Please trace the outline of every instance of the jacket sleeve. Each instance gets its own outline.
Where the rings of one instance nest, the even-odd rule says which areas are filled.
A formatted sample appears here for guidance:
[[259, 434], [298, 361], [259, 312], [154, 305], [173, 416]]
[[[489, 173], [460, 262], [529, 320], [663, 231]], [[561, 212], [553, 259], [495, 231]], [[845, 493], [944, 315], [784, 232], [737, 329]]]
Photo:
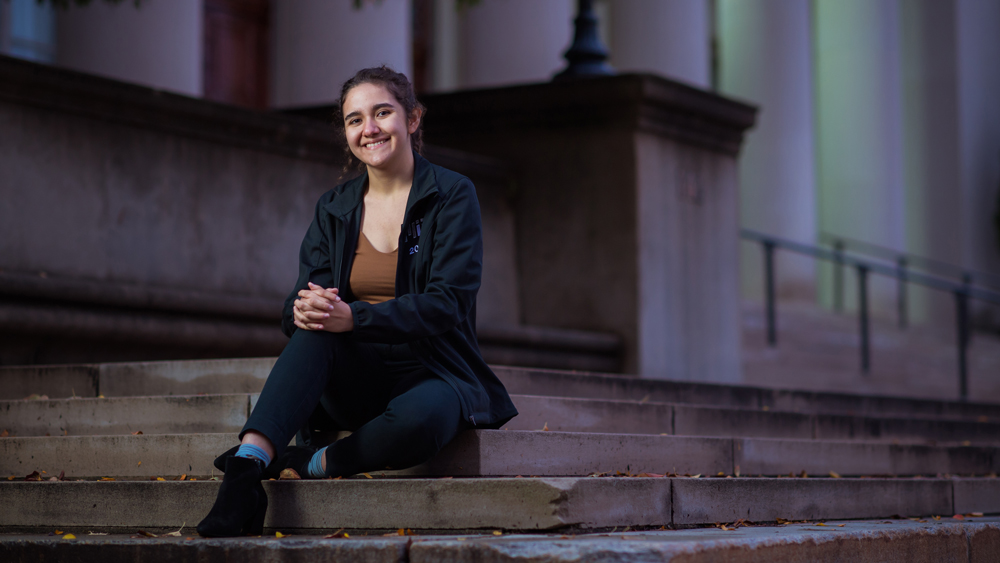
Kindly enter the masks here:
[[354, 317], [354, 335], [358, 340], [388, 343], [400, 343], [413, 341], [441, 334], [456, 326], [468, 316], [474, 305], [481, 282], [483, 250], [480, 210], [474, 187], [469, 179], [463, 178], [440, 198], [436, 217], [428, 231], [426, 223], [421, 238], [421, 252], [426, 245], [431, 254], [425, 285], [420, 293], [407, 294], [379, 304], [356, 302], [350, 304]]
[[283, 333], [289, 337], [298, 329], [293, 322], [293, 303], [298, 297], [298, 291], [308, 288], [308, 281], [324, 287], [334, 287], [329, 250], [331, 246], [327, 233], [332, 233], [329, 227], [329, 216], [322, 211], [322, 206], [329, 201], [329, 197], [325, 194], [317, 203], [314, 213], [314, 217], [300, 246], [299, 259], [299, 271], [297, 280], [294, 288], [284, 302], [281, 325]]

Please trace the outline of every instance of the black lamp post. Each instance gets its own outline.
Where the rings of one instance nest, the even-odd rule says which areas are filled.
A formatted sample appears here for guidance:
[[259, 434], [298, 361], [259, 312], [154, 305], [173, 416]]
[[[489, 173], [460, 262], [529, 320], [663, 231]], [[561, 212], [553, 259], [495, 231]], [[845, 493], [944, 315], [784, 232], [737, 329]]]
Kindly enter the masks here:
[[593, 10], [593, 0], [578, 0], [578, 14], [574, 21], [575, 25], [573, 42], [569, 49], [564, 53], [564, 57], [569, 63], [568, 67], [554, 76], [554, 80], [591, 76], [612, 75], [616, 73], [607, 62], [608, 50], [602, 43], [598, 34], [598, 22]]

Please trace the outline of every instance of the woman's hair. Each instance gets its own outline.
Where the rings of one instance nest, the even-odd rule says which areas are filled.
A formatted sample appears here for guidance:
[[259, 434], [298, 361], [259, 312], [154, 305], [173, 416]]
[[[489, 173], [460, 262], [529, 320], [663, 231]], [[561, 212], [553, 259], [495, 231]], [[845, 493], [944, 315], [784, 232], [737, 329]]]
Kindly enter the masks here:
[[[345, 166], [345, 173], [354, 168], [364, 169], [364, 165], [353, 154], [347, 144], [343, 120], [343, 107], [350, 90], [362, 84], [373, 84], [385, 87], [395, 98], [403, 108], [408, 120], [418, 108], [425, 115], [427, 110], [416, 98], [413, 86], [404, 74], [396, 72], [383, 64], [382, 66], [362, 69], [343, 84], [338, 104], [335, 113], [335, 124], [339, 122], [337, 129], [343, 137], [344, 144], [347, 160]], [[418, 153], [422, 152], [422, 119], [416, 130], [410, 137], [412, 149]]]

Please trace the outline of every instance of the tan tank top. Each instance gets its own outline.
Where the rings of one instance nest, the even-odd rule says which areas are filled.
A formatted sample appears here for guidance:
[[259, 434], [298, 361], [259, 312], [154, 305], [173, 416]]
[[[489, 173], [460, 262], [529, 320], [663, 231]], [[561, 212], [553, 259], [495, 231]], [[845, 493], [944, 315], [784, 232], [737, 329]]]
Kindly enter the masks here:
[[388, 253], [382, 253], [375, 249], [362, 231], [359, 238], [349, 280], [351, 290], [357, 300], [375, 304], [395, 298], [395, 279], [398, 249]]

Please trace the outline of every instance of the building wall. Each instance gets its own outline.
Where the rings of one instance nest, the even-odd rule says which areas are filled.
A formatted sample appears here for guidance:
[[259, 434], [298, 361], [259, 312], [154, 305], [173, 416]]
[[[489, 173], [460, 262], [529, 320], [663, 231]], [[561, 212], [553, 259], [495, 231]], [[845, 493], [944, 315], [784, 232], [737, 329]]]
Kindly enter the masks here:
[[144, 0], [137, 8], [131, 1], [115, 5], [104, 2], [93, 2], [85, 7], [72, 6], [65, 10], [58, 10], [56, 16], [56, 64], [66, 68], [194, 96], [202, 95], [202, 31], [203, 9], [202, 0]]
[[379, 2], [363, 2], [360, 9], [355, 9], [351, 0], [297, 0], [273, 2], [273, 44], [271, 102], [273, 107], [282, 108], [326, 104], [338, 99], [341, 85], [359, 69], [384, 64], [409, 75], [412, 67], [412, 47], [410, 19], [411, 0], [383, 0]]

